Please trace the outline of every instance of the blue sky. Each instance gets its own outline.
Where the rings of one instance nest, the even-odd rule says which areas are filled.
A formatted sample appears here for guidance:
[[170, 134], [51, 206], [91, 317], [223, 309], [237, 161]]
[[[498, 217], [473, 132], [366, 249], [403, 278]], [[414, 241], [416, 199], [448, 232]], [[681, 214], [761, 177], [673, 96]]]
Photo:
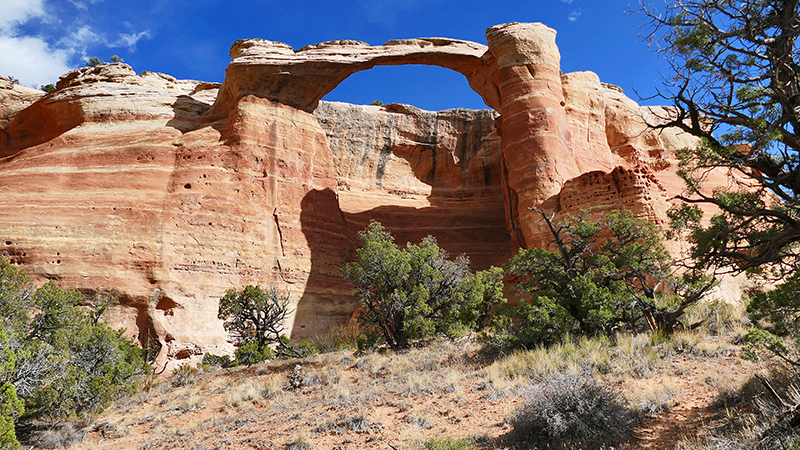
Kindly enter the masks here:
[[[0, 0], [0, 74], [14, 76], [24, 85], [35, 86], [56, 82], [60, 74], [83, 65], [88, 56], [96, 56], [105, 61], [118, 54], [138, 72], [146, 70], [166, 73], [179, 78], [222, 82], [231, 44], [238, 39], [257, 37], [287, 43], [295, 47], [336, 39], [356, 39], [377, 46], [390, 39], [422, 37], [446, 37], [486, 43], [485, 30], [492, 25], [509, 22], [541, 22], [557, 30], [563, 72], [590, 70], [598, 73], [602, 81], [620, 86], [634, 99], [652, 94], [661, 81], [658, 58], [638, 37], [643, 18], [626, 13], [628, 4], [637, 0], [538, 0], [518, 1], [428, 0], [282, 1], [150, 0], [128, 1], [96, 0]], [[470, 90], [464, 76], [438, 67], [408, 66], [400, 67], [380, 67], [351, 76], [325, 99], [365, 104], [377, 100], [410, 104], [432, 110], [456, 107], [485, 108], [479, 96]]]

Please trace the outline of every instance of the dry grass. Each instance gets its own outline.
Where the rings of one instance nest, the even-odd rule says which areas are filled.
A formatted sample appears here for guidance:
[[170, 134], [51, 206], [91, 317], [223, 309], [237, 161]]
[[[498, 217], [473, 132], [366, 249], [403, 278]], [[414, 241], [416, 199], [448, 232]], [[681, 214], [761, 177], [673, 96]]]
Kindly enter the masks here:
[[[649, 334], [633, 335], [620, 334], [611, 338], [567, 338], [557, 345], [500, 355], [487, 354], [473, 339], [460, 341], [436, 340], [406, 351], [359, 354], [349, 350], [289, 360], [191, 374], [189, 383], [166, 381], [110, 410], [101, 420], [116, 423], [103, 437], [99, 430], [91, 433], [75, 450], [99, 445], [113, 450], [187, 448], [311, 448], [386, 448], [389, 442], [397, 448], [421, 449], [434, 437], [450, 436], [459, 439], [480, 434], [481, 439], [472, 441], [478, 449], [504, 448], [503, 436], [510, 431], [509, 419], [519, 406], [522, 393], [531, 383], [562, 374], [590, 376], [601, 384], [621, 389], [633, 408], [653, 417], [663, 417], [685, 392], [676, 380], [689, 375], [688, 371], [703, 363], [690, 361], [676, 369], [673, 361], [677, 358], [707, 359], [727, 357], [738, 348], [733, 337], [736, 320], [718, 319], [717, 333], [706, 330], [679, 332], [670, 340], [653, 340]], [[730, 374], [709, 372], [700, 378], [704, 387], [734, 398], [741, 384]]]

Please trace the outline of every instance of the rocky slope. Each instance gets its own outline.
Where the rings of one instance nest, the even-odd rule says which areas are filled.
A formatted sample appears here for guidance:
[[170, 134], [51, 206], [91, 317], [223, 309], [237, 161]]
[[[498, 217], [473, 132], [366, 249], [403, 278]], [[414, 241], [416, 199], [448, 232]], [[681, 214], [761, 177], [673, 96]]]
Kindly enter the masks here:
[[[339, 275], [339, 266], [355, 254], [357, 234], [372, 218], [383, 222], [403, 243], [432, 233], [450, 253], [467, 253], [476, 269], [503, 263], [515, 248], [547, 244], [547, 235], [528, 207], [540, 207], [559, 214], [627, 208], [654, 222], [664, 221], [669, 199], [683, 188], [675, 173], [675, 151], [693, 142], [685, 135], [647, 130], [646, 123], [666, 114], [666, 109], [641, 107], [591, 72], [561, 74], [554, 31], [540, 24], [512, 23], [488, 29], [487, 45], [438, 38], [392, 41], [376, 48], [356, 41], [334, 41], [295, 50], [285, 44], [261, 40], [236, 41], [231, 50], [232, 61], [221, 86], [146, 72], [138, 75], [125, 63], [78, 69], [63, 76], [52, 94], [36, 94], [0, 83], [0, 256], [24, 266], [36, 280], [55, 279], [63, 286], [91, 292], [111, 292], [122, 300], [109, 319], [145, 343], [152, 339], [163, 343], [162, 359], [230, 348], [216, 312], [218, 298], [227, 290], [251, 283], [276, 283], [290, 291], [294, 310], [286, 329], [295, 337], [309, 336], [349, 320], [354, 308], [353, 290]], [[360, 106], [319, 101], [348, 75], [375, 65], [432, 64], [459, 71], [493, 110], [428, 112], [404, 105]]]

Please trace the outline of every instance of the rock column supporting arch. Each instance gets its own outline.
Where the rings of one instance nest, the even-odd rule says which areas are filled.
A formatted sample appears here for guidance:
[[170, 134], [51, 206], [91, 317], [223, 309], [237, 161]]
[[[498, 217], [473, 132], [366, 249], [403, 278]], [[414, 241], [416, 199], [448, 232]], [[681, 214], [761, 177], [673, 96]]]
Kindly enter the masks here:
[[559, 194], [563, 181], [581, 175], [570, 143], [570, 135], [561, 82], [560, 54], [555, 42], [556, 31], [538, 23], [513, 23], [490, 27], [486, 33], [489, 49], [497, 63], [492, 78], [499, 89], [502, 104], [500, 133], [502, 141], [505, 196], [508, 225], [519, 246], [528, 247], [532, 232], [531, 227], [538, 223], [527, 208], [531, 206], [539, 206], [548, 199]]

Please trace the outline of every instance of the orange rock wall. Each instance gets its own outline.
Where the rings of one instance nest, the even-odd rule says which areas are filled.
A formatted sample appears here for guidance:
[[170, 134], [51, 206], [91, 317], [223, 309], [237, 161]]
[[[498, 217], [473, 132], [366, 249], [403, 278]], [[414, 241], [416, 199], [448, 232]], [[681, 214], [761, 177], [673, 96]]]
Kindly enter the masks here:
[[[655, 134], [645, 124], [669, 113], [665, 108], [641, 107], [588, 71], [561, 75], [554, 31], [540, 24], [511, 24], [489, 28], [486, 45], [439, 38], [392, 41], [376, 48], [356, 41], [335, 41], [295, 50], [285, 44], [260, 40], [237, 41], [230, 52], [233, 59], [221, 86], [146, 72], [139, 75], [122, 63], [75, 70], [62, 77], [55, 92], [43, 95], [0, 82], [0, 255], [24, 267], [37, 280], [55, 279], [64, 287], [117, 294], [121, 300], [108, 319], [144, 342], [154, 338], [163, 344], [162, 358], [232, 349], [216, 315], [218, 300], [226, 290], [254, 283], [275, 283], [291, 293], [293, 313], [285, 328], [294, 337], [311, 336], [348, 321], [354, 309], [354, 291], [339, 274], [339, 267], [355, 255], [357, 232], [373, 219], [383, 222], [403, 244], [432, 233], [451, 254], [467, 253], [475, 269], [501, 264], [520, 246], [547, 245], [549, 236], [530, 207], [542, 208], [560, 215], [625, 208], [656, 223], [663, 222], [669, 199], [683, 187], [675, 172], [675, 150], [694, 143], [688, 137], [666, 131]], [[458, 71], [494, 110], [427, 112], [405, 105], [361, 106], [319, 101], [349, 74], [381, 64], [432, 64]]]

